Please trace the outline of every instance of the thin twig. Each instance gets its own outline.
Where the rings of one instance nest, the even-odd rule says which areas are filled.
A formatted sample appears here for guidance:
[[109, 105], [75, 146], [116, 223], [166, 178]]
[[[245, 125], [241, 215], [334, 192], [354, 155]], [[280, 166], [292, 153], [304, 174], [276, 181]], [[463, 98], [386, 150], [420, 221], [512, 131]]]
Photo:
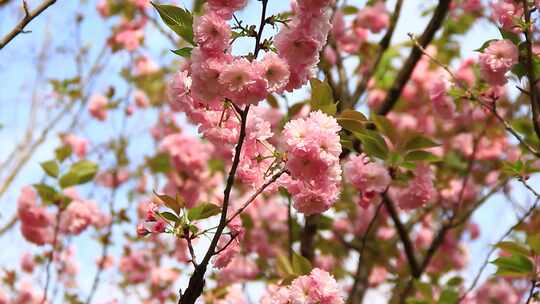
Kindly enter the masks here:
[[239, 215], [258, 197], [266, 188], [272, 184], [280, 177], [285, 173], [287, 173], [287, 169], [282, 169], [277, 173], [272, 176], [272, 177], [253, 193], [245, 203], [233, 213], [233, 215], [228, 218], [226, 222], [227, 226], [233, 219]]
[[351, 108], [354, 108], [356, 104], [365, 91], [370, 80], [375, 73], [387, 49], [388, 49], [398, 21], [400, 16], [403, 0], [397, 0], [394, 9], [394, 11], [390, 19], [390, 24], [388, 29], [385, 35], [379, 43], [378, 53], [376, 58], [367, 72], [363, 75], [362, 79], [356, 88], [352, 96], [351, 101]]
[[368, 237], [372, 228], [374, 225], [382, 207], [384, 205], [384, 201], [381, 201], [376, 208], [375, 212], [371, 221], [370, 221], [362, 238], [361, 243], [359, 250], [359, 254], [357, 267], [353, 284], [346, 303], [352, 303], [356, 295], [360, 281], [361, 274], [363, 266], [364, 253], [366, 246]]
[[28, 33], [24, 29], [31, 21], [56, 2], [56, 0], [46, 0], [35, 9], [31, 11], [28, 10], [27, 3], [26, 1], [23, 1], [24, 16], [15, 27], [0, 40], [0, 51], [4, 47], [15, 38], [18, 34], [23, 33]]
[[59, 233], [60, 223], [62, 211], [61, 206], [59, 206], [55, 224], [52, 248], [49, 258], [47, 261], [46, 268], [46, 274], [45, 285], [43, 293], [43, 297], [41, 301], [41, 304], [43, 304], [47, 302], [48, 291], [50, 283], [51, 275], [51, 269], [52, 263], [54, 259], [54, 254], [56, 250], [57, 242]]
[[465, 91], [466, 95], [466, 99], [478, 102], [480, 105], [492, 113], [496, 119], [503, 124], [504, 128], [520, 142], [527, 150], [535, 155], [535, 156], [540, 157], [540, 152], [527, 143], [513, 128], [497, 111], [494, 102], [491, 106], [483, 101], [462, 82], [448, 66], [444, 64], [434, 57], [429, 54], [418, 42], [413, 34], [409, 33], [410, 38], [418, 49], [435, 64], [444, 69], [458, 86]]
[[384, 193], [383, 197], [383, 201], [393, 221], [399, 236], [403, 245], [412, 276], [416, 278], [419, 276], [420, 270], [417, 259], [414, 252], [413, 244], [405, 228], [400, 219], [396, 209], [393, 203], [388, 195]]
[[[409, 80], [416, 65], [423, 53], [417, 48], [412, 48], [411, 52], [397, 76], [378, 112], [379, 115], [386, 115], [394, 106], [397, 102], [405, 85]], [[422, 35], [419, 37], [419, 42], [422, 47], [427, 47], [431, 42], [435, 34], [441, 26], [444, 19], [449, 11], [451, 0], [440, 0], [431, 19]]]
[[[488, 264], [491, 256], [495, 251], [498, 247], [492, 246], [490, 250], [486, 256], [482, 264], [469, 287], [461, 297], [463, 299], [473, 290], [479, 281], [481, 276]], [[507, 237], [518, 227], [529, 217], [538, 206], [540, 199], [536, 199], [535, 203], [528, 209], [526, 213], [521, 216], [516, 223], [505, 232], [499, 239], [496, 243], [500, 243]]]

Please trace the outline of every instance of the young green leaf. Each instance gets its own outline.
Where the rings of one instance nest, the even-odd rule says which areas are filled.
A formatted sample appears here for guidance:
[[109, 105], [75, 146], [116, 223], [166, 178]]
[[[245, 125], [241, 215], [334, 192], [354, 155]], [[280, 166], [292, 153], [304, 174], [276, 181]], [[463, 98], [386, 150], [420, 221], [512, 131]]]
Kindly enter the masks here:
[[336, 112], [336, 103], [334, 102], [332, 90], [329, 84], [325, 82], [319, 80], [315, 78], [310, 79], [311, 90], [311, 98], [310, 103], [312, 110], [320, 110], [325, 113], [333, 116]]
[[175, 199], [165, 194], [158, 194], [158, 193], [154, 191], [154, 195], [161, 201], [169, 208], [175, 212], [176, 214], [180, 214], [181, 209], [185, 206], [183, 199], [178, 194]]
[[304, 257], [295, 252], [293, 252], [292, 259], [292, 267], [295, 274], [300, 275], [306, 275], [310, 273], [312, 269], [312, 266], [310, 262]]
[[195, 45], [193, 31], [193, 16], [189, 11], [182, 8], [171, 5], [158, 4], [151, 2], [151, 4], [155, 7], [165, 24], [186, 41], [190, 44]]
[[40, 163], [40, 164], [45, 173], [51, 177], [56, 178], [58, 177], [59, 171], [59, 167], [58, 163], [54, 160], [51, 160]]
[[185, 58], [190, 58], [193, 48], [189, 47], [185, 47], [180, 49], [175, 50], [171, 50], [171, 52], [173, 52], [175, 54]]
[[218, 206], [214, 204], [210, 203], [203, 203], [193, 208], [189, 209], [188, 214], [188, 218], [193, 221], [196, 220], [201, 220], [218, 214], [221, 212], [221, 208]]
[[426, 149], [428, 148], [440, 146], [441, 145], [434, 141], [429, 138], [422, 135], [416, 135], [406, 142], [404, 147], [405, 151], [417, 150]]

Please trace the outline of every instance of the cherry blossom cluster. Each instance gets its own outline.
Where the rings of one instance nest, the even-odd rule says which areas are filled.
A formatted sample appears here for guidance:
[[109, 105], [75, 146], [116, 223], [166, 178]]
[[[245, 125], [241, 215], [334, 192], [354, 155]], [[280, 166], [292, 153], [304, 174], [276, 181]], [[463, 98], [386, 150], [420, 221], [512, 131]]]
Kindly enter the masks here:
[[309, 113], [309, 117], [292, 120], [285, 125], [283, 134], [287, 158], [286, 167], [290, 173], [290, 178], [285, 179], [284, 184], [293, 198], [294, 206], [298, 211], [307, 215], [324, 212], [330, 208], [340, 195], [341, 169], [339, 162], [339, 157], [341, 153], [341, 145], [338, 133], [341, 129], [334, 118], [319, 111]]
[[334, 278], [327, 272], [320, 269], [314, 268], [309, 275], [301, 276], [295, 279], [290, 286], [286, 287], [270, 286], [266, 294], [261, 300], [261, 304], [285, 304], [292, 303], [296, 304], [305, 303], [336, 304], [344, 303], [340, 288]]
[[[389, 26], [390, 21], [390, 17], [383, 1], [376, 1], [373, 5], [362, 8], [355, 16], [350, 25], [345, 21], [345, 14], [341, 11], [337, 11], [334, 16], [331, 33], [336, 42], [336, 50], [351, 53], [357, 52], [363, 43], [367, 42], [368, 37], [370, 32], [375, 34], [380, 32]], [[335, 50], [328, 46], [325, 50], [325, 58], [329, 63], [335, 64]]]
[[344, 166], [344, 172], [347, 180], [361, 193], [359, 201], [359, 205], [366, 209], [371, 204], [376, 204], [380, 199], [380, 194], [386, 191], [391, 181], [391, 178], [386, 168], [378, 163], [370, 161], [368, 156], [364, 155], [357, 155], [351, 157]]
[[480, 69], [482, 77], [491, 85], [503, 85], [507, 82], [505, 75], [518, 61], [518, 49], [511, 40], [504, 39], [506, 40], [499, 40], [490, 42], [486, 49], [480, 54], [479, 59]]
[[[38, 206], [37, 201], [37, 195], [32, 187], [28, 186], [22, 189], [18, 201], [18, 215], [21, 220], [21, 231], [24, 237], [29, 241], [38, 245], [42, 245], [53, 242], [56, 223], [54, 216], [43, 206]], [[89, 227], [93, 226], [99, 229], [105, 227], [111, 220], [109, 216], [101, 212], [95, 202], [87, 200], [81, 199], [74, 189], [69, 188], [65, 190], [65, 196], [72, 200], [65, 209], [60, 213], [59, 232], [68, 235], [78, 235]]]
[[54, 217], [43, 207], [37, 206], [37, 193], [29, 186], [28, 186], [21, 189], [21, 193], [18, 199], [18, 216], [21, 221], [21, 231], [26, 240], [37, 245], [43, 245], [47, 243], [52, 243], [53, 239], [54, 229], [53, 230]]

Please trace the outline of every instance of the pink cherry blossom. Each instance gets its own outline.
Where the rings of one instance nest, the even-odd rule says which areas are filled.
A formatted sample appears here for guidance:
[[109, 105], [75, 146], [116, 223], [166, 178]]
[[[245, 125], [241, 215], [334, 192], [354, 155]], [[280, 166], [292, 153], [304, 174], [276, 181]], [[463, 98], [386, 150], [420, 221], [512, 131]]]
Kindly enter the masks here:
[[231, 19], [234, 12], [239, 10], [243, 8], [246, 4], [248, 0], [207, 0], [207, 6], [208, 10], [218, 15], [223, 18], [227, 19]]
[[236, 59], [228, 65], [224, 67], [219, 77], [219, 82], [223, 87], [223, 95], [238, 104], [256, 104], [267, 96], [267, 81], [262, 77], [263, 73], [260, 66], [254, 64], [243, 58], [241, 59]]
[[509, 40], [505, 39], [505, 40], [492, 41], [480, 56], [479, 59], [480, 69], [482, 77], [489, 83], [493, 85], [504, 85], [506, 82], [505, 74], [518, 62], [518, 48]]
[[210, 12], [196, 19], [194, 26], [195, 32], [194, 30], [195, 40], [199, 48], [205, 52], [216, 54], [229, 48], [229, 41], [231, 37], [231, 32], [227, 23], [219, 16]]
[[90, 115], [91, 115], [95, 118], [101, 121], [103, 121], [107, 119], [107, 111], [108, 99], [104, 96], [99, 94], [95, 94], [90, 97], [88, 108]]
[[86, 155], [88, 149], [89, 143], [90, 142], [86, 139], [81, 137], [79, 137], [73, 134], [68, 134], [63, 137], [63, 139], [64, 143], [70, 146], [73, 152], [80, 158], [84, 158]]
[[386, 10], [384, 2], [378, 1], [372, 6], [368, 6], [360, 10], [355, 21], [358, 26], [368, 29], [374, 33], [377, 33], [389, 26], [390, 18], [387, 10]]
[[414, 172], [414, 178], [409, 183], [408, 187], [399, 191], [397, 203], [402, 209], [414, 209], [426, 205], [433, 198], [435, 191], [433, 184], [433, 173], [428, 165], [419, 165]]

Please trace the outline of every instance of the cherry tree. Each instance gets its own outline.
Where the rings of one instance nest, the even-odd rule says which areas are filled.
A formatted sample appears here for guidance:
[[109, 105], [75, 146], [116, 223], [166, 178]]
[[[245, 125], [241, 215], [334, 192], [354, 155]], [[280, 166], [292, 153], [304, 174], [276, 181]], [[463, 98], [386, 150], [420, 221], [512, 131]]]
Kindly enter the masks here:
[[[36, 81], [23, 109], [28, 110], [27, 127], [10, 128], [21, 134], [0, 163], [0, 194], [5, 204], [1, 211], [0, 242], [11, 248], [7, 235], [14, 235], [31, 249], [17, 250], [16, 264], [12, 258], [3, 263], [0, 303], [169, 303], [264, 304], [455, 303], [536, 303], [539, 299], [540, 195], [532, 178], [540, 170], [540, 110], [538, 1], [496, 0], [443, 0], [422, 2], [425, 29], [411, 28], [406, 41], [396, 41], [394, 34], [412, 20], [402, 12], [406, 1], [295, 0], [290, 3], [274, 0], [195, 0], [190, 5], [142, 0], [100, 0], [75, 3], [69, 42], [63, 42], [54, 50], [72, 67], [50, 73], [46, 66], [51, 59], [51, 37], [45, 35], [35, 63]], [[0, 56], [21, 47], [20, 42], [41, 38], [29, 30], [44, 15], [63, 9], [61, 1], [46, 0], [34, 7], [26, 2], [0, 1], [0, 5], [21, 13], [0, 40]], [[513, 222], [481, 256], [468, 257], [469, 247], [485, 233], [477, 216], [497, 199], [516, 210]], [[460, 53], [460, 41], [479, 23], [497, 31], [497, 38], [474, 37], [477, 48], [474, 55]], [[107, 32], [104, 41], [87, 37], [98, 25]]]

